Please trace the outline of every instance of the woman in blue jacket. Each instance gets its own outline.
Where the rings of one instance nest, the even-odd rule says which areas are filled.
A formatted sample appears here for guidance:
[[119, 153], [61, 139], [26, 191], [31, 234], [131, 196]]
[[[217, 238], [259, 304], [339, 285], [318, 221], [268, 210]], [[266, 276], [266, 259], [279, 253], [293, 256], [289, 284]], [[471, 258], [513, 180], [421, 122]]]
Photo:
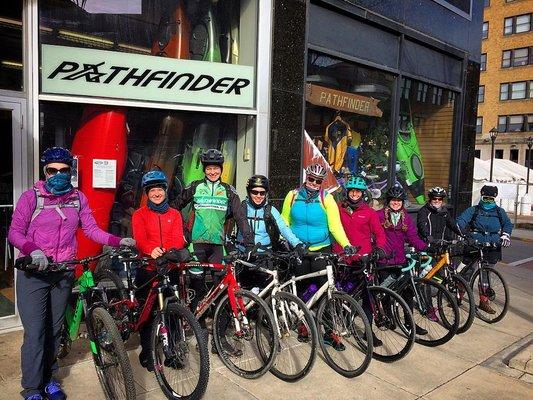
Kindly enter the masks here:
[[[510, 246], [510, 237], [513, 229], [513, 225], [505, 211], [500, 207], [496, 205], [495, 199], [498, 194], [498, 187], [485, 185], [481, 189], [481, 198], [478, 204], [467, 209], [458, 217], [457, 223], [462, 232], [472, 239], [483, 244], [491, 244], [493, 247], [488, 247], [483, 251], [485, 260], [493, 267], [497, 262], [501, 260], [501, 248]], [[494, 314], [495, 312], [490, 305], [490, 301], [486, 296], [480, 295], [479, 309], [489, 314]], [[463, 261], [468, 265], [469, 259]], [[481, 276], [482, 281], [488, 278]]]

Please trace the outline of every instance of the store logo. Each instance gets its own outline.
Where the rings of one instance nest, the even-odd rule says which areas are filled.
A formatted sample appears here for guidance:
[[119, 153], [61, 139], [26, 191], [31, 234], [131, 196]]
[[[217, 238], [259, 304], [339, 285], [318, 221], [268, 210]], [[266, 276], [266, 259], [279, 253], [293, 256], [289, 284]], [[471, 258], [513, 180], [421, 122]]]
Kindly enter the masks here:
[[43, 93], [53, 93], [141, 100], [224, 106], [253, 107], [254, 81], [253, 67], [189, 60], [183, 60], [133, 54], [47, 45], [42, 45], [42, 87]]

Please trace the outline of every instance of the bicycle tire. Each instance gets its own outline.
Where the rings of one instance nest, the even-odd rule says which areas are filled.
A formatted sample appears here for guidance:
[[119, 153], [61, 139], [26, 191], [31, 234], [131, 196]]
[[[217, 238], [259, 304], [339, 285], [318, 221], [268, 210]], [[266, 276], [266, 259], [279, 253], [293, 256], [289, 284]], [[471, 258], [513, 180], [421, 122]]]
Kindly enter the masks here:
[[[379, 361], [386, 362], [393, 362], [404, 358], [411, 350], [415, 342], [415, 333], [413, 329], [403, 330], [395, 322], [400, 319], [404, 321], [406, 325], [413, 326], [413, 316], [407, 304], [404, 299], [391, 289], [379, 286], [371, 286], [367, 289], [373, 297], [373, 305], [376, 309], [378, 316], [377, 321], [375, 313], [373, 322], [371, 325], [375, 336], [384, 343], [377, 348], [374, 342], [373, 353], [373, 358]], [[398, 336], [405, 338], [405, 343], [395, 352], [390, 351], [388, 355], [380, 350], [392, 349], [394, 341], [399, 342]], [[395, 338], [385, 338], [385, 332], [390, 332]], [[389, 297], [388, 304], [384, 304], [385, 296]], [[397, 313], [401, 307], [401, 315]]]
[[[503, 319], [507, 312], [509, 304], [509, 292], [507, 284], [502, 275], [493, 267], [481, 267], [486, 271], [489, 276], [494, 275], [501, 283], [503, 289], [503, 306], [501, 307], [501, 311], [497, 312], [492, 318], [492, 315], [484, 312], [477, 307], [476, 308], [476, 316], [483, 321], [491, 324], [498, 322]], [[476, 280], [479, 279], [481, 269], [477, 269], [473, 274], [470, 281], [470, 285], [474, 294], [474, 299], [479, 298], [479, 284], [476, 284]], [[497, 301], [496, 296], [497, 294], [493, 287], [490, 287], [491, 292], [489, 295], [489, 299], [491, 302], [491, 306], [497, 305], [502, 303], [502, 301]], [[492, 282], [491, 278], [489, 278], [489, 282]]]
[[[330, 297], [326, 296], [321, 301], [317, 313], [317, 326], [318, 334], [320, 338], [319, 343], [326, 361], [330, 367], [343, 376], [351, 378], [361, 375], [368, 367], [372, 358], [373, 349], [372, 340], [372, 331], [367, 318], [362, 308], [352, 297], [345, 293], [339, 292], [334, 292]], [[340, 358], [346, 359], [346, 347], [342, 341], [343, 339], [351, 348], [355, 352], [363, 353], [362, 361], [352, 363], [346, 367], [340, 364], [340, 359], [337, 361], [333, 355], [344, 354], [345, 356]], [[342, 315], [333, 316], [330, 323], [326, 311], [337, 314], [341, 309], [344, 313], [348, 311], [350, 316]], [[344, 348], [336, 349], [331, 345], [324, 343], [328, 334], [332, 341], [337, 347], [340, 342]], [[330, 348], [337, 352], [330, 354]], [[360, 316], [360, 321], [356, 318]], [[348, 341], [353, 338], [353, 342]], [[338, 323], [341, 324], [339, 329]]]
[[113, 301], [118, 301], [126, 299], [127, 297], [125, 286], [122, 280], [115, 272], [105, 268], [101, 268], [93, 274], [94, 278], [95, 286], [101, 288], [105, 288], [108, 299], [109, 304], [113, 304]]
[[455, 297], [459, 310], [459, 325], [457, 330], [457, 334], [462, 334], [469, 330], [473, 323], [475, 318], [476, 307], [473, 292], [468, 282], [463, 277], [456, 274], [453, 274], [444, 281], [443, 283], [448, 291]]
[[[312, 315], [303, 301], [291, 293], [279, 291], [274, 296], [277, 305], [273, 307], [274, 317], [277, 322], [278, 328], [281, 333], [280, 340], [280, 348], [273, 365], [270, 369], [271, 373], [278, 378], [288, 382], [295, 382], [303, 378], [311, 371], [316, 359], [317, 337], [318, 339], [317, 329]], [[290, 360], [285, 364], [283, 360], [289, 358], [297, 353], [304, 354], [304, 359]], [[261, 355], [265, 357], [262, 346], [260, 345]], [[267, 305], [271, 303], [267, 299]]]
[[[416, 304], [416, 312], [413, 310], [413, 318], [415, 325], [423, 324], [422, 328], [426, 329], [428, 333], [424, 335], [416, 334], [415, 341], [420, 344], [431, 347], [442, 345], [452, 339], [456, 333], [459, 325], [459, 310], [454, 298], [446, 289], [443, 285], [432, 280], [416, 278], [415, 282], [419, 296], [423, 302], [428, 303], [434, 308], [432, 298], [436, 296], [437, 304], [437, 309], [440, 319], [437, 321], [432, 321], [429, 317], [429, 310], [427, 304]], [[441, 335], [436, 333], [437, 326], [441, 326], [445, 332]], [[451, 307], [451, 317], [444, 311]], [[422, 298], [423, 294], [427, 297], [428, 293], [431, 297], [431, 300]], [[422, 337], [430, 335], [436, 337], [431, 339]], [[424, 289], [423, 290], [423, 286], [428, 286]]]
[[[99, 380], [107, 400], [113, 400], [123, 399], [132, 400], [136, 398], [135, 387], [131, 365], [120, 334], [111, 315], [102, 307], [95, 307], [89, 313], [92, 340], [91, 347], [93, 350], [93, 358]], [[116, 386], [111, 380], [113, 372], [106, 363], [104, 354], [110, 354], [113, 361], [118, 378], [122, 382]], [[116, 392], [120, 389], [120, 393]]]
[[[247, 307], [245, 316], [249, 324], [242, 329], [233, 333], [228, 340], [226, 332], [230, 326], [235, 329], [234, 320], [229, 302], [229, 296], [226, 294], [217, 305], [213, 319], [213, 341], [219, 356], [223, 363], [234, 373], [247, 379], [254, 379], [260, 377], [270, 370], [275, 360], [279, 346], [278, 336], [274, 334], [275, 321], [271, 311], [265, 302], [252, 292], [242, 289], [235, 292], [235, 297], [248, 298], [243, 300]], [[260, 350], [260, 334], [265, 331], [265, 326], [269, 341], [268, 347], [270, 351], [263, 353], [264, 349]], [[223, 347], [222, 340], [234, 349], [241, 351], [241, 355], [230, 355]], [[245, 356], [243, 351], [252, 346], [251, 352]], [[244, 362], [250, 365], [250, 369], [244, 369]], [[253, 349], [254, 345], [258, 347]], [[264, 356], [266, 353], [266, 361]]]
[[[159, 385], [164, 395], [169, 399], [196, 400], [202, 398], [206, 390], [209, 378], [209, 367], [210, 363], [206, 339], [198, 322], [190, 310], [177, 303], [169, 303], [165, 310], [165, 316], [168, 342], [171, 348], [167, 349], [167, 354], [173, 353], [169, 359], [165, 354], [164, 343], [161, 339], [160, 333], [161, 323], [161, 315], [157, 315], [153, 324], [151, 337], [152, 345], [152, 359], [154, 363], [154, 372]], [[199, 371], [193, 373], [194, 382], [188, 388], [194, 388], [187, 393], [172, 385], [170, 381], [183, 384], [189, 379], [169, 379], [171, 371], [180, 371], [180, 375], [187, 375], [187, 365], [189, 369], [194, 363]], [[187, 342], [195, 339], [197, 345]], [[190, 335], [187, 335], [187, 328]]]

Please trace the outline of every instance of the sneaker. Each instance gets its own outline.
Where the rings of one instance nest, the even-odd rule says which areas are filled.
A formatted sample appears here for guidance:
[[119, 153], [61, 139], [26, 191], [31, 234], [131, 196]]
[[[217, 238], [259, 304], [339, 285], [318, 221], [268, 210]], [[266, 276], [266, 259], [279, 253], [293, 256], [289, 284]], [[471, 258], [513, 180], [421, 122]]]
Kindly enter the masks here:
[[297, 339], [300, 342], [304, 343], [308, 343], [310, 339], [308, 330], [304, 323], [300, 323], [297, 329], [298, 336]]
[[435, 307], [431, 307], [428, 309], [427, 316], [427, 317], [430, 321], [435, 322], [439, 322], [439, 319], [437, 315]]
[[480, 300], [479, 304], [478, 309], [488, 314], [495, 314], [496, 312], [490, 305], [490, 301], [488, 300]]
[[[221, 342], [222, 350], [228, 355], [234, 357], [239, 357], [243, 355], [243, 351], [234, 347], [224, 338], [222, 338], [220, 342]], [[212, 354], [218, 354], [218, 351], [215, 345], [213, 339], [211, 350]]]
[[378, 338], [377, 337], [374, 332], [372, 332], [373, 344], [373, 346], [374, 348], [379, 347], [383, 345], [383, 342]]
[[154, 370], [153, 360], [149, 352], [141, 351], [139, 355], [139, 362], [142, 367], [146, 369], [150, 372], [153, 372]]
[[35, 394], [28, 396], [30, 397], [25, 397], [24, 400], [45, 400], [43, 396], [42, 395], [38, 393], [39, 394]]
[[55, 381], [51, 381], [45, 386], [44, 391], [45, 395], [48, 400], [64, 400], [67, 398], [65, 394], [61, 389], [61, 387], [59, 383]]
[[335, 333], [333, 331], [329, 331], [324, 334], [323, 339], [324, 343], [332, 347], [337, 351], [344, 351], [345, 347], [343, 343], [341, 342], [341, 338]]
[[427, 335], [428, 333], [428, 331], [421, 327], [416, 324], [415, 325], [415, 331], [416, 335]]

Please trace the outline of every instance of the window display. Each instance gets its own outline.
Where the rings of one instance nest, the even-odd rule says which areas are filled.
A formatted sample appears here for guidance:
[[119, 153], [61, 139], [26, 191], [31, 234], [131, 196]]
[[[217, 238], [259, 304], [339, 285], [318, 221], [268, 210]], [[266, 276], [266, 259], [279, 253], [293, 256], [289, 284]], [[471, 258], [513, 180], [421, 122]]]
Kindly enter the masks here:
[[379, 198], [388, 181], [390, 114], [392, 90], [394, 79], [393, 75], [354, 64], [310, 50], [308, 57], [306, 131], [329, 165], [339, 184], [342, 185], [347, 176], [353, 174], [365, 174], [370, 183], [370, 188], [374, 191], [373, 197]]
[[[199, 157], [204, 149], [219, 148], [225, 156], [222, 178], [224, 182], [240, 187], [245, 180], [253, 174], [253, 158], [255, 119], [249, 116], [226, 114], [183, 112], [163, 110], [79, 105], [60, 103], [40, 102], [40, 151], [52, 146], [61, 146], [71, 149], [77, 160], [76, 182], [81, 191], [86, 194], [98, 224], [104, 229], [121, 236], [131, 235], [130, 223], [132, 212], [147, 200], [140, 187], [141, 176], [147, 171], [156, 168], [162, 169], [169, 178], [169, 198], [171, 202], [183, 187], [204, 176]], [[79, 257], [99, 251], [98, 245], [78, 235], [80, 246]]]
[[23, 30], [22, 11], [23, 1], [15, 2], [2, 2], [0, 5], [0, 37], [2, 37], [2, 47], [0, 51], [0, 89], [19, 91], [23, 91]]

